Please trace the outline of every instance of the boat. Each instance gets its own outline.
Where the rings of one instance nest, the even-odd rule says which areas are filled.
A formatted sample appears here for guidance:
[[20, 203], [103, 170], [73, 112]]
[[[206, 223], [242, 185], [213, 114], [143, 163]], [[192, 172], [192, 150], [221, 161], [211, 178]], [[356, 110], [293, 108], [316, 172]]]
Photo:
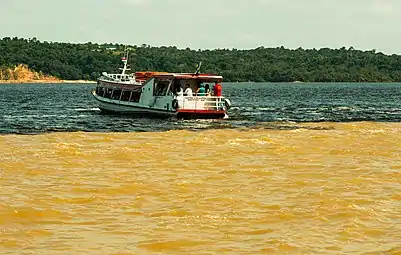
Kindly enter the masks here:
[[[127, 58], [123, 59], [124, 66], [121, 74], [103, 75], [97, 80], [97, 85], [92, 94], [98, 104], [99, 109], [103, 112], [105, 112], [140, 115], [145, 116], [168, 117], [172, 117], [188, 119], [215, 119], [228, 118], [227, 110], [232, 106], [230, 100], [222, 95], [221, 85], [223, 78], [221, 75], [209, 74], [200, 73], [201, 62], [194, 73], [145, 72], [137, 72], [131, 76], [125, 73], [127, 69]], [[214, 93], [209, 94], [203, 93], [196, 93], [199, 87], [203, 87], [209, 85]], [[184, 89], [189, 93], [183, 93]]]

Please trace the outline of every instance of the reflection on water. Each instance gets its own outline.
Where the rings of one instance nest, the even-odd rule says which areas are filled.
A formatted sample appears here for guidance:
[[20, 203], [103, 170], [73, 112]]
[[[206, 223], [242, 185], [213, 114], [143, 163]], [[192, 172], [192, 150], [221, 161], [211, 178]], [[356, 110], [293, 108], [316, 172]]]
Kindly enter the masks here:
[[185, 130], [180, 124], [180, 129], [161, 132], [86, 133], [82, 132], [66, 133], [60, 132], [35, 135], [0, 135], [0, 254], [225, 254], [397, 254], [401, 252], [401, 245], [399, 240], [401, 207], [401, 124], [364, 122], [336, 123], [332, 122], [312, 123], [256, 122], [251, 125], [228, 126], [230, 122], [221, 121], [223, 128], [205, 129], [210, 122], [198, 122], [192, 130]]

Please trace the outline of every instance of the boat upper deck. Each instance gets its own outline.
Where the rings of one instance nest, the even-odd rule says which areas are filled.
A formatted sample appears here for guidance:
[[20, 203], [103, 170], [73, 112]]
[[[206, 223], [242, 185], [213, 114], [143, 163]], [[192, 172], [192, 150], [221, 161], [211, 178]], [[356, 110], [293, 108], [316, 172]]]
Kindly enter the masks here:
[[204, 74], [184, 73], [159, 73], [161, 74], [157, 74], [153, 75], [154, 78], [161, 79], [177, 79], [194, 80], [198, 80], [206, 82], [222, 82], [223, 77], [219, 75], [209, 74]]

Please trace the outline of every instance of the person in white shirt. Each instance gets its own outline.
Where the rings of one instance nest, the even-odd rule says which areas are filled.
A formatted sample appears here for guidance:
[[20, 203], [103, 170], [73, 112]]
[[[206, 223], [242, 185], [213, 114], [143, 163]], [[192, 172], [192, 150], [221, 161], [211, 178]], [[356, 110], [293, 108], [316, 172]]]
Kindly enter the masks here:
[[175, 100], [177, 100], [177, 104], [176, 106], [172, 106], [176, 109], [177, 108], [182, 108], [184, 101], [184, 93], [182, 88], [181, 86], [177, 88], [176, 93]]
[[184, 91], [184, 95], [187, 96], [193, 96], [193, 93], [191, 88], [189, 84], [186, 85], [186, 90]]
[[179, 87], [176, 93], [177, 95], [177, 97], [182, 97], [184, 94], [182, 87]]

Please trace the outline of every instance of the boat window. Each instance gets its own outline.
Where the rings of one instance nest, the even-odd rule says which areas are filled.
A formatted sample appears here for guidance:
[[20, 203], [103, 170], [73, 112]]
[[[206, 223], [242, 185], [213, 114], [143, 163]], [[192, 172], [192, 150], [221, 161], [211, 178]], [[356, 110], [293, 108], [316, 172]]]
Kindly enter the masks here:
[[129, 76], [128, 75], [124, 75], [122, 78], [122, 81], [129, 81]]
[[106, 88], [105, 90], [104, 97], [107, 98], [111, 98], [112, 90], [113, 89]]
[[169, 81], [167, 80], [162, 80], [164, 81], [158, 80], [156, 80], [155, 83], [154, 92], [154, 96], [165, 96], [167, 92], [167, 90], [169, 86]]
[[112, 98], [112, 99], [119, 100], [121, 95], [121, 91], [122, 93], [121, 89], [115, 89], [114, 91], [113, 89]]
[[181, 80], [176, 79], [176, 81], [175, 79], [171, 89], [169, 90], [172, 91], [173, 93], [177, 93], [175, 92], [179, 91], [180, 86], [183, 90], [184, 88], [184, 86], [182, 82], [181, 81]]
[[104, 95], [105, 88], [103, 87], [97, 87], [96, 92], [97, 95], [103, 97]]
[[131, 91], [122, 91], [121, 97], [121, 101], [129, 101], [131, 93]]
[[140, 97], [141, 93], [140, 91], [132, 91], [132, 93], [130, 101], [133, 102], [139, 102]]

